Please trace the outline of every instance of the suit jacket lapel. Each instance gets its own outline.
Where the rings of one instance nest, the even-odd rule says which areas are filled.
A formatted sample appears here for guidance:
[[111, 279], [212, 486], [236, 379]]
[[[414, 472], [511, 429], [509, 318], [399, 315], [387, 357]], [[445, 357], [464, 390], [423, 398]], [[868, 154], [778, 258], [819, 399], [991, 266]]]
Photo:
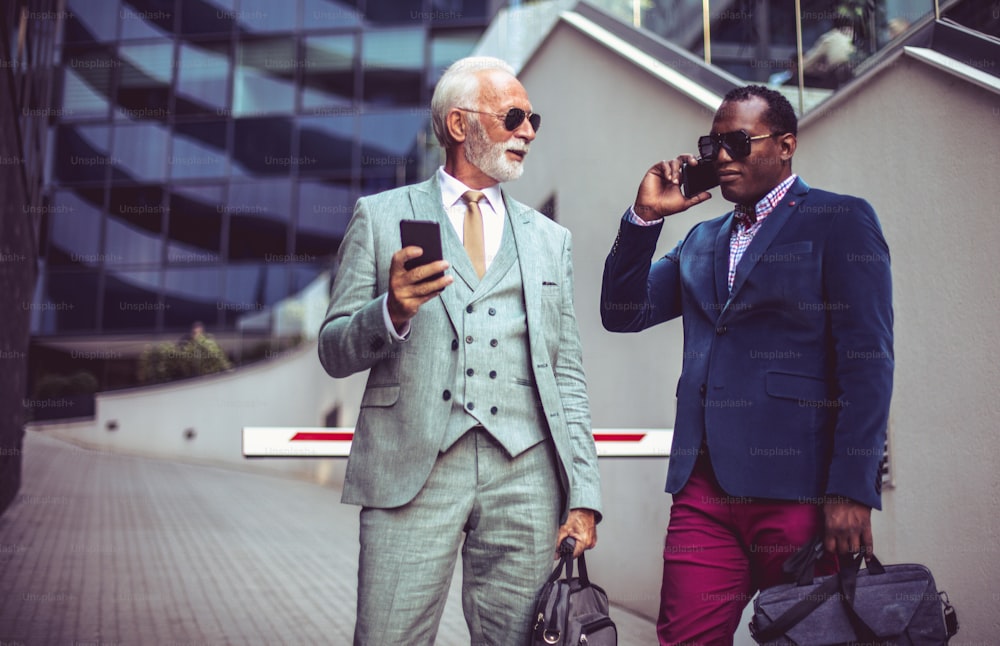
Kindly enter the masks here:
[[748, 275], [755, 267], [797, 207], [802, 201], [810, 189], [801, 179], [797, 179], [776, 207], [767, 217], [753, 238], [738, 264], [731, 293], [731, 298], [735, 296], [746, 280]]
[[727, 303], [729, 296], [728, 279], [730, 248], [730, 241], [733, 222], [733, 215], [731, 212], [722, 222], [721, 228], [717, 233], [715, 243], [715, 275], [716, 303], [720, 306], [720, 310], [716, 310], [721, 312], [721, 306]]
[[529, 340], [532, 332], [532, 320], [541, 310], [541, 285], [535, 278], [543, 274], [537, 267], [538, 260], [541, 256], [532, 230], [531, 219], [532, 212], [529, 208], [511, 201], [504, 192], [504, 198], [509, 226], [517, 252], [517, 260], [521, 273], [528, 326]]
[[[451, 271], [457, 275], [457, 279], [468, 281], [467, 274], [476, 275], [465, 250], [444, 210], [440, 187], [436, 172], [430, 180], [414, 186], [410, 193], [411, 205], [414, 217], [437, 221], [440, 226], [443, 257], [451, 262]], [[458, 329], [456, 322], [461, 316], [461, 311], [464, 307], [457, 289], [446, 287], [439, 296], [454, 329]], [[462, 266], [463, 260], [467, 267]]]

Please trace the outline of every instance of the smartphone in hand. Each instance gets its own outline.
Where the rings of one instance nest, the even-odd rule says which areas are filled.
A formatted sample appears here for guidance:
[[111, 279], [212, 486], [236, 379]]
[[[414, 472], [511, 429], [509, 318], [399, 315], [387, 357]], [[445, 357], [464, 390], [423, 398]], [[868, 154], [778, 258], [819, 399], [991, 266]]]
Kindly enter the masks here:
[[681, 179], [682, 193], [685, 198], [690, 198], [700, 193], [719, 185], [720, 180], [711, 161], [699, 160], [698, 164], [693, 166], [686, 163], [683, 164], [681, 170]]
[[[401, 247], [414, 246], [422, 247], [423, 253], [420, 257], [410, 259], [404, 263], [405, 269], [409, 270], [428, 263], [443, 259], [440, 231], [439, 225], [436, 221], [408, 219], [400, 220]], [[442, 272], [419, 281], [421, 283], [435, 280], [443, 276]]]

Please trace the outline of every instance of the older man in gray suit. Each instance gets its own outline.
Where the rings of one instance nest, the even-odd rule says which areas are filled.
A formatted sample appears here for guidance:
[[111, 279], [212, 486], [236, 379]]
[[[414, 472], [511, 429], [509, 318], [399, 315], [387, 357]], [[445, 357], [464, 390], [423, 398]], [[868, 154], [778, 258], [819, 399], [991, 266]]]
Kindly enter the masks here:
[[[576, 538], [578, 553], [594, 546], [600, 511], [600, 486], [574, 306], [569, 231], [502, 192], [498, 183], [516, 179], [541, 121], [509, 65], [497, 59], [477, 57], [455, 62], [438, 82], [432, 101], [433, 130], [446, 152], [446, 162], [429, 181], [360, 199], [340, 249], [340, 264], [328, 313], [320, 333], [319, 356], [328, 373], [337, 378], [370, 369], [347, 469], [343, 502], [362, 505], [356, 645], [433, 644], [460, 544], [463, 558], [463, 606], [473, 645], [524, 645], [531, 629], [534, 600], [551, 567], [556, 547], [567, 535]], [[407, 270], [403, 263], [422, 254], [421, 247], [401, 247], [399, 222], [405, 218], [439, 222], [444, 259]]]

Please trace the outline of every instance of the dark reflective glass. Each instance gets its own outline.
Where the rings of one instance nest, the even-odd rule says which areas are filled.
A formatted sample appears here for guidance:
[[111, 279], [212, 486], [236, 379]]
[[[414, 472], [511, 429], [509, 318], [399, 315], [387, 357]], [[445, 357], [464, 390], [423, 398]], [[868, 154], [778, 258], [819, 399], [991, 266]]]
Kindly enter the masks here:
[[299, 205], [297, 211], [298, 216], [294, 250], [298, 254], [306, 254], [322, 258], [334, 255], [353, 212], [354, 196], [347, 185], [312, 182], [303, 182], [299, 187]]
[[229, 219], [229, 260], [259, 259], [269, 262], [281, 262], [288, 253], [288, 222], [291, 206], [291, 183], [286, 181], [262, 180], [251, 183], [235, 183], [230, 186], [227, 208]]
[[354, 70], [355, 39], [352, 35], [313, 37], [305, 39], [305, 61], [303, 79], [302, 109], [306, 111], [333, 106], [349, 106], [353, 103], [355, 75]]
[[145, 122], [141, 123], [120, 124], [115, 128], [113, 149], [114, 175], [116, 181], [163, 181], [166, 175], [167, 149], [169, 138], [167, 127], [156, 123]]
[[166, 121], [169, 114], [169, 97], [173, 68], [173, 43], [168, 41], [120, 46], [119, 53], [121, 63], [115, 115], [129, 119]]
[[302, 29], [319, 29], [329, 27], [354, 27], [361, 26], [364, 16], [357, 8], [357, 2], [348, 2], [337, 0], [303, 0]]
[[422, 98], [425, 34], [424, 29], [392, 29], [365, 33], [362, 38], [363, 99], [367, 103], [382, 105], [399, 105], [422, 106], [426, 103]]
[[290, 31], [294, 29], [298, 2], [294, 0], [285, 0], [278, 2], [274, 0], [240, 0], [239, 11], [235, 14], [238, 30], [250, 32], [261, 32]]
[[165, 311], [165, 306], [160, 300], [160, 270], [140, 271], [131, 271], [113, 270], [106, 273], [103, 304], [102, 329], [107, 330], [149, 330], [157, 325], [158, 312]]
[[200, 114], [208, 113], [221, 116], [228, 113], [228, 86], [231, 63], [230, 46], [229, 41], [213, 41], [205, 43], [184, 43], [180, 44], [178, 71], [177, 92], [175, 110], [179, 115]]
[[181, 264], [217, 263], [222, 261], [221, 236], [223, 218], [227, 208], [223, 199], [224, 190], [222, 186], [176, 186], [171, 193], [168, 232], [167, 262]]
[[55, 155], [53, 165], [54, 174], [58, 181], [65, 184], [100, 182], [104, 181], [109, 167], [114, 161], [112, 156], [108, 154], [109, 146], [110, 128], [103, 126], [76, 126], [62, 125], [56, 129]]
[[291, 154], [292, 128], [292, 121], [290, 117], [276, 117], [272, 118], [247, 118], [235, 120], [235, 132], [233, 145], [232, 166], [233, 174], [274, 175], [289, 175], [292, 164], [300, 164], [309, 167], [311, 162], [306, 156], [301, 155], [293, 159]]
[[115, 40], [120, 10], [119, 0], [104, 0], [97, 2], [90, 0], [67, 0], [64, 18], [64, 42], [75, 42], [88, 43]]
[[236, 0], [180, 0], [180, 31], [187, 36], [210, 34], [214, 35], [231, 33], [236, 23]]
[[64, 82], [61, 87], [62, 93], [62, 120], [68, 120], [107, 116], [110, 102], [112, 72], [121, 64], [107, 50], [94, 49], [65, 48], [63, 55]]
[[97, 323], [96, 319], [98, 296], [98, 270], [93, 268], [68, 272], [52, 270], [44, 274], [40, 291], [41, 297], [33, 304], [32, 321], [33, 329], [44, 330], [53, 334], [95, 330]]
[[175, 126], [172, 151], [168, 161], [171, 179], [199, 178], [216, 178], [226, 176], [228, 172], [227, 137], [227, 123], [223, 121], [214, 121], [179, 123]]
[[365, 15], [368, 20], [374, 23], [392, 23], [411, 24], [427, 20], [428, 16], [423, 10], [423, 0], [365, 0]]
[[361, 154], [361, 173], [363, 178], [381, 176], [395, 178], [398, 186], [410, 179], [414, 179], [418, 167], [419, 149], [418, 136], [422, 131], [425, 124], [426, 115], [419, 112], [405, 111], [395, 111], [386, 113], [362, 115], [361, 120], [360, 138], [362, 147]]
[[167, 328], [188, 331], [193, 322], [200, 321], [210, 327], [217, 325], [221, 315], [223, 300], [224, 268], [171, 268], [164, 271], [164, 323]]
[[237, 326], [241, 329], [256, 330], [268, 330], [271, 324], [269, 308], [290, 294], [289, 265], [267, 262], [261, 264], [229, 266], [226, 272], [226, 281], [224, 298], [220, 306], [227, 326]]
[[49, 266], [60, 265], [76, 265], [96, 268], [103, 262], [100, 253], [100, 235], [102, 224], [104, 189], [82, 189], [78, 191], [58, 191], [45, 214], [47, 236], [46, 259]]
[[349, 112], [347, 114], [315, 117], [304, 117], [300, 119], [300, 131], [299, 138], [301, 155], [311, 162], [307, 165], [300, 167], [300, 174], [322, 174], [328, 176], [350, 177], [353, 165], [357, 116]]
[[164, 222], [167, 208], [162, 187], [154, 185], [144, 186], [112, 187], [110, 194], [109, 216], [106, 223], [105, 240], [105, 263], [117, 265], [149, 265], [158, 266], [162, 260]]
[[173, 34], [176, 16], [176, 9], [174, 0], [129, 0], [124, 2], [119, 12], [121, 24], [121, 35], [122, 39], [139, 38], [151, 38]]
[[272, 113], [290, 113], [294, 110], [295, 90], [294, 79], [298, 61], [294, 40], [290, 38], [268, 38], [243, 41], [238, 46], [234, 83], [232, 112], [235, 117], [256, 116]]

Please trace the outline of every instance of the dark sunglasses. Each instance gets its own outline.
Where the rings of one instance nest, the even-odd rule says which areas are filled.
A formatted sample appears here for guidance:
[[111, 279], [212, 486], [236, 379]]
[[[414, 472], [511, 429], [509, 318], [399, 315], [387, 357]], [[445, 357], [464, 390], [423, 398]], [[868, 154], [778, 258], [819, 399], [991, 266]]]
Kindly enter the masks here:
[[505, 115], [496, 113], [486, 112], [464, 108], [456, 108], [463, 111], [494, 116], [503, 120], [505, 129], [512, 132], [517, 129], [522, 123], [527, 118], [534, 131], [537, 132], [540, 126], [541, 119], [541, 115], [537, 113], [527, 113], [520, 108], [514, 107], [509, 110]]
[[761, 135], [752, 136], [742, 129], [737, 131], [699, 136], [698, 143], [699, 156], [704, 160], [708, 161], [716, 159], [720, 150], [725, 149], [734, 160], [744, 159], [750, 155], [752, 142], [780, 135], [781, 133], [772, 133]]

